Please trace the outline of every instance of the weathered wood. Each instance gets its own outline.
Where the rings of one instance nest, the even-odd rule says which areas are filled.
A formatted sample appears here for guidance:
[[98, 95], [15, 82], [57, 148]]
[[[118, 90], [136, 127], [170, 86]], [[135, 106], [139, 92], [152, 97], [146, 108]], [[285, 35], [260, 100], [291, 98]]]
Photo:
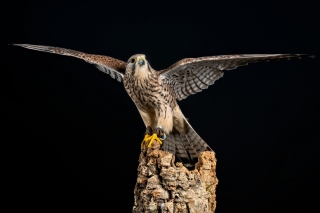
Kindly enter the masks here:
[[194, 170], [190, 171], [179, 162], [175, 162], [175, 157], [170, 153], [159, 150], [160, 146], [155, 140], [150, 148], [144, 147], [139, 157], [138, 176], [134, 191], [134, 200], [133, 213], [214, 213], [216, 206], [216, 197], [215, 193], [218, 182], [216, 175], [216, 160], [214, 152], [206, 151], [200, 154]]

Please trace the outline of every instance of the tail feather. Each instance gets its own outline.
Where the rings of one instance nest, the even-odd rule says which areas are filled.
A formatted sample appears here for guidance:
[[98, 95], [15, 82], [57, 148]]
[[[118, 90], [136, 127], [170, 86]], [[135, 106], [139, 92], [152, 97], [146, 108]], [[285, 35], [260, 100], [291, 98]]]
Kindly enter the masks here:
[[186, 122], [187, 126], [187, 130], [185, 134], [179, 133], [178, 131], [174, 129], [174, 131], [169, 134], [164, 141], [164, 143], [162, 146], [162, 150], [167, 151], [175, 155], [176, 155], [176, 157], [180, 159], [185, 166], [189, 167], [193, 164], [198, 161], [198, 157], [200, 153], [200, 152], [207, 151], [212, 151], [212, 150], [209, 146], [195, 131], [187, 121]]
[[176, 154], [183, 163], [184, 164], [188, 166], [191, 166], [192, 164], [190, 161], [190, 156], [188, 154], [188, 150], [186, 148], [185, 143], [186, 137], [177, 132], [178, 133], [174, 134], [176, 149]]
[[208, 145], [194, 130], [195, 129], [190, 128], [186, 135], [187, 135], [188, 140], [189, 139], [196, 149], [198, 153], [204, 151], [210, 150], [210, 151], [212, 150]]
[[[191, 160], [195, 162], [197, 161], [198, 154], [197, 154], [196, 150], [190, 142], [187, 136], [183, 134], [180, 134], [180, 139], [182, 143], [183, 147], [184, 146], [188, 153], [190, 158], [191, 158]], [[195, 160], [196, 158], [196, 161]]]
[[193, 151], [194, 149], [196, 153], [199, 153], [201, 151], [201, 147], [199, 143], [195, 143], [195, 141], [198, 141], [197, 135], [193, 133], [194, 132], [190, 129], [189, 129], [186, 135], [187, 138], [189, 142], [193, 148]]
[[175, 144], [175, 140], [173, 135], [168, 135], [164, 141], [162, 146], [161, 149], [168, 152], [173, 153], [171, 154], [175, 155], [176, 148]]
[[196, 132], [189, 123], [185, 117], [184, 120], [188, 127], [188, 131], [187, 129], [186, 134], [188, 139], [190, 136], [190, 143], [197, 147], [197, 154], [204, 151], [213, 151], [210, 147]]

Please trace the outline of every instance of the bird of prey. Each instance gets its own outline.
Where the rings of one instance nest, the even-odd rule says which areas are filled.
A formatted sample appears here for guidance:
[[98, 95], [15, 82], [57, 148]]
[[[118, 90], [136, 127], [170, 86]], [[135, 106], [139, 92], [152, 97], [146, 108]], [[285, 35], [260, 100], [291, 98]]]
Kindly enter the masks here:
[[199, 136], [191, 126], [181, 111], [177, 102], [205, 89], [223, 76], [225, 70], [231, 70], [249, 63], [283, 59], [298, 58], [305, 56], [313, 57], [312, 55], [302, 54], [248, 54], [211, 56], [195, 58], [185, 58], [175, 63], [166, 69], [159, 71], [154, 70], [149, 63], [144, 54], [138, 54], [131, 56], [127, 62], [122, 61], [108, 56], [89, 54], [73, 50], [63, 48], [47, 46], [24, 44], [13, 44], [29, 49], [75, 57], [95, 65], [98, 69], [116, 79], [124, 84], [125, 89], [135, 104], [139, 112], [146, 127], [145, 136], [142, 143], [150, 147], [152, 142], [157, 141], [162, 144], [161, 149], [169, 152], [177, 156], [185, 166], [192, 166], [197, 160], [199, 153], [203, 151], [212, 151], [208, 144]]

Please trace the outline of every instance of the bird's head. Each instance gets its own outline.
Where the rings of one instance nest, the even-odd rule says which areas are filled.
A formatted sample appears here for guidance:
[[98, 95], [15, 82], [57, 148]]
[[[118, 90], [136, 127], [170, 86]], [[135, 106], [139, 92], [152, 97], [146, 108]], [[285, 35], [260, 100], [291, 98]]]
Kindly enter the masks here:
[[137, 54], [130, 57], [127, 63], [126, 72], [128, 72], [135, 76], [136, 77], [141, 77], [146, 75], [151, 72], [151, 68], [147, 60], [146, 61], [146, 56], [143, 54]]

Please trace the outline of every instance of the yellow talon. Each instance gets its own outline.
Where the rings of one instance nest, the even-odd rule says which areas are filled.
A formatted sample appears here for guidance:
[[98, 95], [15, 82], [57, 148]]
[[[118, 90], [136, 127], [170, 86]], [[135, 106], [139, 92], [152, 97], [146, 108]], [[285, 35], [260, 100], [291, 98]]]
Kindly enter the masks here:
[[157, 140], [160, 144], [161, 145], [162, 145], [162, 141], [160, 139], [157, 135], [155, 132], [151, 137], [147, 138], [150, 139], [148, 146], [148, 148], [150, 148], [154, 140]]
[[145, 134], [145, 136], [141, 144], [141, 149], [143, 149], [143, 147], [144, 143], [149, 141], [149, 140], [153, 137], [148, 134]]
[[156, 133], [152, 133], [154, 134], [150, 136], [149, 134], [146, 134], [141, 144], [141, 149], [143, 149], [144, 143], [147, 142], [148, 144], [148, 148], [150, 148], [154, 140], [157, 140], [160, 144], [161, 145], [162, 145], [162, 141], [161, 140], [157, 135]]

